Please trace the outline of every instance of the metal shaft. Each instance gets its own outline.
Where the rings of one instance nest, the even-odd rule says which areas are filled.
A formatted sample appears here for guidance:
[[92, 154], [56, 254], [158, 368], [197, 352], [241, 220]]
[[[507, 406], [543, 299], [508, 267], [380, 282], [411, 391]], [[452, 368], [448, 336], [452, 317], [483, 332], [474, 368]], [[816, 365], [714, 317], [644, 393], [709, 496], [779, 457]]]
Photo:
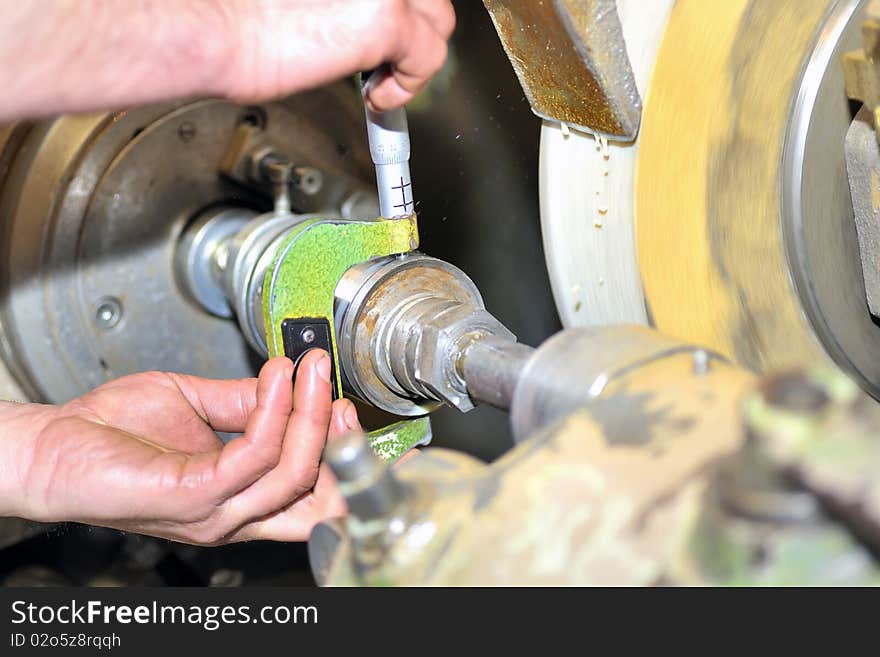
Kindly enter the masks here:
[[[340, 362], [346, 387], [362, 399], [384, 410], [400, 415], [422, 415], [436, 408], [436, 402], [442, 402], [465, 412], [475, 407], [461, 368], [464, 352], [477, 341], [491, 339], [515, 343], [515, 336], [486, 311], [477, 289], [467, 276], [449, 263], [415, 253], [406, 256], [377, 259], [351, 268], [336, 287], [336, 320]], [[492, 376], [487, 372], [479, 380], [487, 385]], [[485, 392], [484, 397], [504, 403], [499, 400]]]
[[503, 410], [510, 410], [515, 389], [526, 363], [535, 350], [530, 347], [505, 338], [489, 337], [473, 343], [465, 352], [461, 362], [462, 373], [470, 396], [474, 400], [484, 402]]

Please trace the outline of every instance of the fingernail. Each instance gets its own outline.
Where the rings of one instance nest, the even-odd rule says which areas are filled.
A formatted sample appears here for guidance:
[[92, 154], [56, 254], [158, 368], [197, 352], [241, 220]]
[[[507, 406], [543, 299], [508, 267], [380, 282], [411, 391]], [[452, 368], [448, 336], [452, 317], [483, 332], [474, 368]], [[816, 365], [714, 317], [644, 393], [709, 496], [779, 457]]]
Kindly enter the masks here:
[[356, 431], [361, 429], [361, 427], [355, 406], [350, 403], [344, 413], [344, 419], [348, 429]]
[[331, 379], [331, 363], [329, 357], [325, 355], [318, 361], [315, 367], [318, 374], [325, 382], [330, 383]]

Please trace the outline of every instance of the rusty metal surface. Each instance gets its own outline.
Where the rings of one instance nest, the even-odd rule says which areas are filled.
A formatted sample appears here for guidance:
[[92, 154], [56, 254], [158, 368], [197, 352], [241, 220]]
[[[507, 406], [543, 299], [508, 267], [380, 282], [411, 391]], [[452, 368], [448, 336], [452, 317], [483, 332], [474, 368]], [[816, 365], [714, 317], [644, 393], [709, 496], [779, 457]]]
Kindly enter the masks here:
[[419, 254], [411, 254], [404, 257], [379, 259], [357, 265], [347, 271], [336, 287], [336, 304], [340, 341], [340, 361], [349, 385], [363, 399], [384, 410], [402, 415], [420, 414], [429, 410], [428, 400], [440, 401], [463, 412], [471, 410], [478, 398], [471, 394], [459, 363], [467, 348], [473, 342], [491, 335], [514, 343], [515, 337], [485, 310], [478, 290], [465, 273], [445, 262]]
[[544, 2], [525, 2], [521, 0], [484, 0], [506, 51], [534, 111], [538, 116], [610, 138], [631, 141], [638, 132], [641, 115], [641, 101], [630, 65], [614, 0], [548, 0]]
[[818, 371], [789, 380], [788, 387], [797, 386], [795, 399], [780, 400], [771, 394], [779, 387], [779, 380], [764, 381], [759, 394], [752, 395], [747, 406], [747, 421], [754, 435], [755, 448], [769, 461], [803, 487], [817, 496], [831, 515], [874, 550], [880, 548], [880, 443], [876, 438], [880, 423], [880, 407], [862, 393], [854, 383], [839, 373]]
[[695, 371], [691, 354], [674, 353], [642, 364], [610, 384], [601, 396], [559, 423], [537, 434], [492, 466], [481, 466], [457, 453], [431, 449], [389, 475], [401, 481], [405, 495], [385, 517], [359, 517], [315, 533], [315, 550], [323, 551], [319, 564], [322, 584], [413, 585], [880, 585], [880, 567], [875, 556], [880, 543], [880, 444], [876, 439], [880, 410], [849, 378], [834, 370], [786, 373], [759, 380], [719, 362]]
[[[554, 426], [545, 429], [489, 467], [482, 468], [455, 454], [433, 450], [399, 468], [399, 476], [412, 492], [410, 507], [399, 513], [396, 533], [373, 566], [356, 574], [352, 567], [351, 543], [343, 539], [327, 580], [331, 583], [481, 585], [506, 584], [648, 584], [660, 582], [687, 539], [714, 464], [741, 445], [740, 398], [752, 377], [716, 361], [708, 370], [695, 370], [692, 354], [681, 352], [640, 364], [614, 378], [592, 402]], [[356, 545], [360, 531], [376, 530], [349, 523], [350, 537]]]

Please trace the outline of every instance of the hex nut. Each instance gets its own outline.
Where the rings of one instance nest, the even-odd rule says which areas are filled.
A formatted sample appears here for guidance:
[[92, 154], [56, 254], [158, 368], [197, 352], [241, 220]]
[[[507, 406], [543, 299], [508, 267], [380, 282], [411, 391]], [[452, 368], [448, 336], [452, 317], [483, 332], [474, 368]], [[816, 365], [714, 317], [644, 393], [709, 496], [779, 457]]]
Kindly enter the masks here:
[[455, 365], [470, 336], [492, 336], [515, 340], [515, 336], [486, 310], [472, 305], [463, 304], [445, 310], [428, 322], [422, 323], [416, 358], [414, 376], [417, 381], [440, 400], [462, 412], [470, 411], [476, 406], [467, 393], [466, 385], [457, 372]]

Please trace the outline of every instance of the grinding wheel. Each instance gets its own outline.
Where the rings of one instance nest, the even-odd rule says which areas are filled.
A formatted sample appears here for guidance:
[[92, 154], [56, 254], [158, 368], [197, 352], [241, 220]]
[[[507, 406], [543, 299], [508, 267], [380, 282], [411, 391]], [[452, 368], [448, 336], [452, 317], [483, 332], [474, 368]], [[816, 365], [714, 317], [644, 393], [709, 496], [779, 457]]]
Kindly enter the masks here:
[[549, 270], [560, 315], [567, 326], [623, 322], [650, 323], [665, 333], [710, 347], [757, 371], [815, 362], [836, 362], [875, 396], [880, 395], [880, 330], [868, 312], [846, 172], [843, 141], [856, 109], [846, 98], [841, 61], [843, 53], [860, 48], [864, 3], [853, 0], [734, 0], [710, 3], [698, 0], [617, 1], [633, 68], [645, 105], [640, 136], [634, 144], [598, 144], [590, 135], [568, 134], [548, 123], [543, 128], [541, 162], [541, 208]]

